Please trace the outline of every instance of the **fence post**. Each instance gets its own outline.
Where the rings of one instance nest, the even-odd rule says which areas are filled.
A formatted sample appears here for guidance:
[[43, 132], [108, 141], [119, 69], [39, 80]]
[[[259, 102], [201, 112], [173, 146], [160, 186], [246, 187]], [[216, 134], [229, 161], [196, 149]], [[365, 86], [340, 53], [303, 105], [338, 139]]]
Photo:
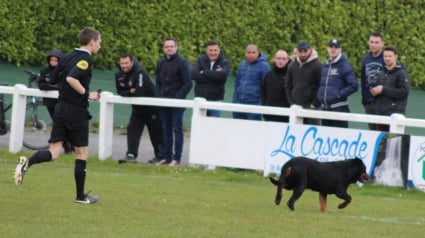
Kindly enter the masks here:
[[102, 92], [99, 100], [100, 104], [99, 127], [99, 133], [98, 148], [99, 154], [98, 156], [100, 160], [104, 160], [112, 156], [113, 138], [113, 132], [114, 110], [114, 103], [109, 102], [106, 100], [109, 96], [113, 96], [113, 93], [109, 92]]
[[22, 91], [27, 89], [27, 86], [21, 84], [17, 84], [14, 86], [13, 101], [11, 120], [10, 136], [9, 145], [9, 151], [12, 153], [17, 153], [22, 149], [23, 145], [23, 139], [25, 123], [26, 105], [26, 100], [27, 96], [25, 94], [21, 94]]
[[400, 124], [399, 125], [399, 120], [402, 119], [406, 118], [405, 117], [404, 115], [396, 113], [392, 114], [391, 113], [390, 119], [391, 117], [390, 126], [390, 131], [391, 133], [395, 133], [404, 134], [405, 132], [405, 126]]
[[303, 124], [303, 117], [299, 115], [301, 114], [298, 112], [304, 108], [300, 107], [302, 106], [296, 105], [295, 104], [290, 106], [290, 113], [289, 117], [290, 117], [289, 123], [292, 124]]

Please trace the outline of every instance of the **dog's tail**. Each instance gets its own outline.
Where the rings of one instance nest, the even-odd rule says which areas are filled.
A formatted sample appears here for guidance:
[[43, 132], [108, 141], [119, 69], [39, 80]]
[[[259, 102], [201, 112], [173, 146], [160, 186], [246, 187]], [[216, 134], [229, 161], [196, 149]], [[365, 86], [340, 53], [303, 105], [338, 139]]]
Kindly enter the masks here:
[[275, 198], [275, 204], [278, 205], [279, 205], [282, 199], [282, 185], [281, 181], [275, 179], [271, 177], [269, 177], [270, 182], [276, 186], [277, 188], [277, 190]]

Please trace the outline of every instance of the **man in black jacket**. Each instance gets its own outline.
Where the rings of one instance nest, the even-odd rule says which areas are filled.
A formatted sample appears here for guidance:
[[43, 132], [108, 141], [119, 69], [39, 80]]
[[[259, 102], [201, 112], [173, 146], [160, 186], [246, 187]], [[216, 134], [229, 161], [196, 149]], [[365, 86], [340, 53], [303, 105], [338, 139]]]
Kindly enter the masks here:
[[[297, 46], [297, 55], [294, 61], [289, 65], [286, 83], [285, 86], [287, 98], [290, 105], [296, 104], [306, 108], [316, 109], [320, 106], [316, 98], [321, 79], [321, 71], [322, 65], [320, 62], [316, 51], [312, 49], [309, 43], [305, 41], [301, 41]], [[308, 118], [304, 118], [304, 124], [320, 125], [320, 120], [318, 119]]]
[[[223, 101], [224, 97], [225, 89], [225, 83], [226, 83], [230, 68], [230, 63], [222, 53], [220, 47], [219, 43], [215, 40], [209, 40], [206, 45], [206, 53], [198, 58], [193, 66], [191, 71], [192, 75], [192, 78], [195, 82], [195, 97], [202, 97], [209, 101]], [[207, 116], [221, 117], [221, 111], [217, 110], [207, 110]]]
[[[158, 96], [164, 98], [185, 99], [192, 86], [192, 82], [190, 78], [190, 69], [188, 61], [177, 53], [177, 42], [175, 38], [168, 37], [163, 42], [163, 48], [164, 56], [158, 61], [156, 69], [156, 90]], [[164, 140], [164, 159], [159, 162], [159, 164], [168, 164], [172, 166], [175, 166], [180, 164], [184, 138], [183, 129], [183, 117], [185, 108], [167, 107], [162, 107], [160, 110], [160, 116], [163, 128]]]
[[[127, 143], [128, 149], [125, 158], [119, 161], [119, 163], [128, 162], [136, 162], [140, 141], [145, 125], [147, 126], [149, 132], [150, 138], [156, 157], [148, 162], [153, 163], [162, 159], [162, 150], [163, 138], [158, 109], [155, 107], [143, 105], [132, 105], [132, 110], [129, 122], [127, 128]], [[115, 74], [116, 89], [118, 94], [125, 97], [155, 97], [155, 86], [151, 81], [148, 73], [140, 66], [139, 62], [135, 61], [131, 55], [127, 53], [122, 53], [120, 56], [120, 64], [119, 69]]]

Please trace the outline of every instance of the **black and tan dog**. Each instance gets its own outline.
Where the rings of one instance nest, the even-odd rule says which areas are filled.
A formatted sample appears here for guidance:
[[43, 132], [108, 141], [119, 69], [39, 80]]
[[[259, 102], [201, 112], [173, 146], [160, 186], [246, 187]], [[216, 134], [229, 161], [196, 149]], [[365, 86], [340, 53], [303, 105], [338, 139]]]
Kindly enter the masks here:
[[348, 185], [357, 181], [364, 182], [368, 181], [368, 176], [366, 172], [366, 168], [362, 160], [357, 158], [331, 162], [320, 162], [304, 157], [295, 157], [282, 166], [281, 173], [279, 180], [269, 177], [270, 181], [277, 186], [277, 192], [275, 200], [276, 205], [280, 204], [282, 197], [282, 189], [293, 190], [293, 194], [286, 204], [293, 212], [295, 209], [294, 204], [301, 196], [305, 189], [310, 189], [319, 192], [320, 210], [324, 212], [327, 208], [326, 205], [328, 194], [334, 194], [339, 198], [345, 200], [337, 207], [340, 209], [344, 208], [351, 202], [352, 198], [347, 192]]

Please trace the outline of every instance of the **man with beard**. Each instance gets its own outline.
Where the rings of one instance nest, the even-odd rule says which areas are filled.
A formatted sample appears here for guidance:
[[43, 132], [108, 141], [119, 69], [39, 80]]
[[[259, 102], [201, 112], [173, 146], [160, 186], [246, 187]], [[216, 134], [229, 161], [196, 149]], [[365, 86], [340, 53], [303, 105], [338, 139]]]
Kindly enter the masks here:
[[[284, 85], [285, 85], [287, 70], [290, 62], [290, 58], [285, 50], [278, 50], [272, 60], [272, 62], [274, 65], [271, 71], [266, 75], [264, 80], [262, 84], [262, 105], [268, 106], [285, 107], [290, 107], [287, 99]], [[264, 120], [269, 121], [286, 122], [290, 121], [288, 116], [271, 115], [264, 114], [263, 116]]]
[[[129, 122], [127, 128], [127, 145], [128, 147], [125, 158], [119, 161], [119, 163], [130, 162], [136, 162], [140, 141], [144, 127], [147, 126], [152, 146], [153, 146], [155, 157], [148, 162], [153, 163], [159, 162], [163, 157], [162, 152], [163, 138], [161, 124], [159, 116], [158, 108], [152, 106], [142, 105], [132, 105], [132, 110]], [[133, 59], [133, 56], [127, 53], [121, 53], [119, 61], [119, 69], [115, 74], [116, 89], [118, 94], [125, 97], [155, 97], [155, 86], [150, 79], [149, 75], [140, 65], [138, 61]]]
[[[305, 41], [301, 41], [297, 46], [297, 55], [294, 61], [289, 65], [287, 77], [285, 84], [286, 94], [290, 105], [296, 104], [301, 106], [304, 108], [316, 109], [319, 105], [319, 104], [316, 98], [321, 79], [321, 71], [322, 65], [319, 60], [317, 52], [313, 49], [311, 47], [309, 43]], [[304, 118], [304, 124], [320, 125], [320, 119]]]

